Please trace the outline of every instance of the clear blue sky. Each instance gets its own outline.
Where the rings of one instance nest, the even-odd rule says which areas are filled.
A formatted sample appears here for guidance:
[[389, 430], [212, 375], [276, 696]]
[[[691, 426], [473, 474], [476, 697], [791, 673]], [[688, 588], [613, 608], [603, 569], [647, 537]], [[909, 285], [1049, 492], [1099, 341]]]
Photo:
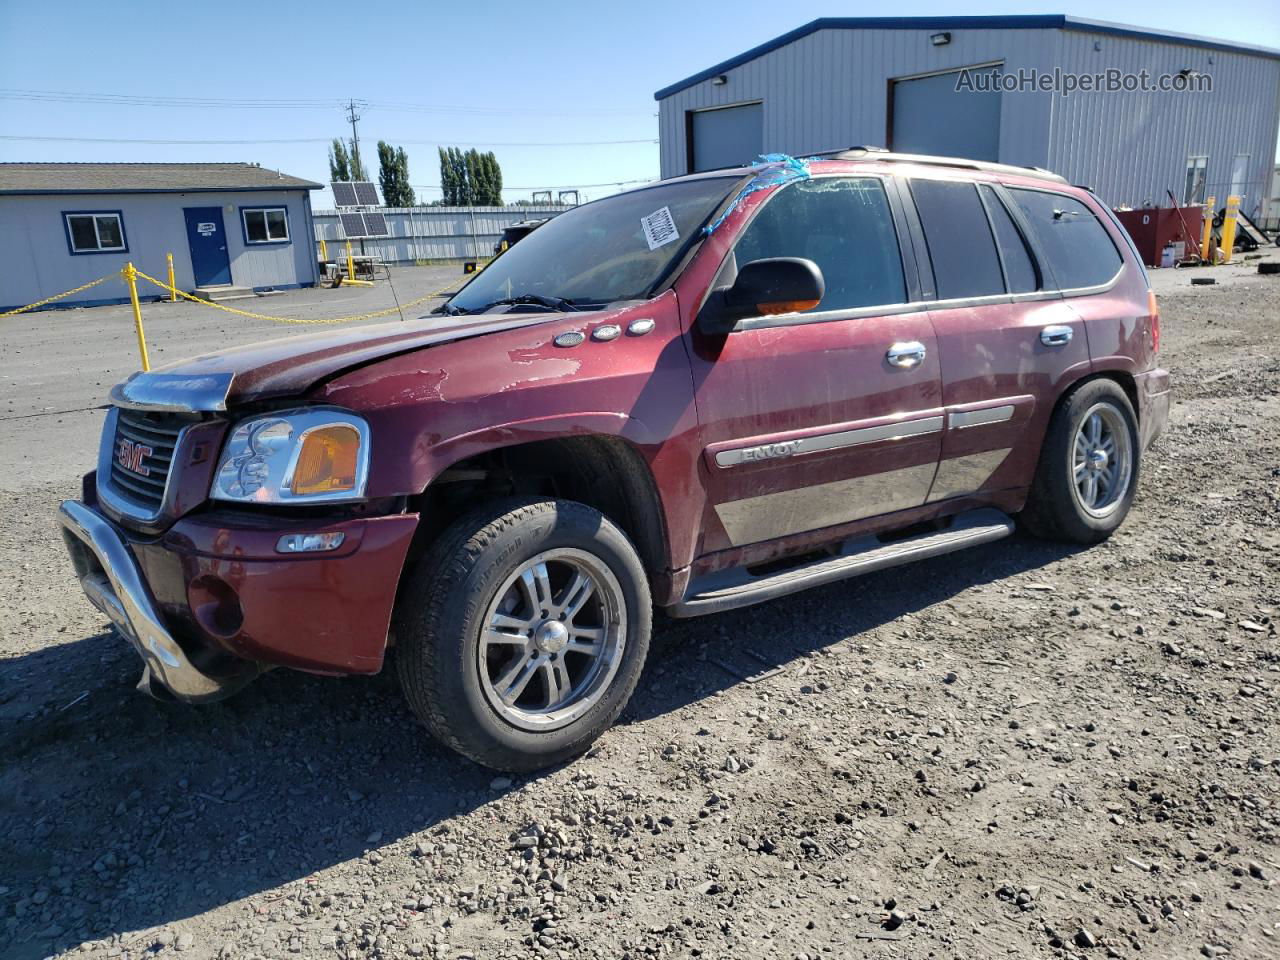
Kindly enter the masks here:
[[[784, 4], [773, 0], [740, 0], [732, 4], [650, 0], [637, 6], [573, 2], [353, 3], [220, 0], [205, 4], [78, 0], [37, 3], [0, 0], [0, 89], [234, 100], [327, 101], [281, 109], [235, 106], [181, 107], [0, 99], [0, 135], [133, 139], [250, 140], [324, 138], [351, 134], [337, 101], [350, 97], [367, 100], [359, 130], [367, 161], [378, 138], [407, 145], [413, 184], [439, 185], [435, 143], [489, 146], [500, 157], [509, 200], [528, 196], [528, 189], [632, 181], [658, 175], [655, 90], [821, 16], [957, 14], [955, 3], [904, 0], [890, 9], [847, 3]], [[1280, 48], [1280, 4], [1273, 0], [1167, 0], [1161, 3], [1091, 0], [1036, 8], [1012, 1], [964, 7], [963, 14], [1062, 13]], [[319, 143], [212, 145], [0, 141], [0, 161], [253, 161], [318, 181], [327, 180], [326, 147]], [[591, 146], [565, 146], [575, 141], [643, 141]], [[585, 187], [590, 198], [613, 192], [613, 187]], [[421, 104], [429, 108], [395, 109], [379, 104]], [[502, 143], [550, 143], [554, 146], [506, 146]], [[328, 206], [327, 190], [316, 205]]]

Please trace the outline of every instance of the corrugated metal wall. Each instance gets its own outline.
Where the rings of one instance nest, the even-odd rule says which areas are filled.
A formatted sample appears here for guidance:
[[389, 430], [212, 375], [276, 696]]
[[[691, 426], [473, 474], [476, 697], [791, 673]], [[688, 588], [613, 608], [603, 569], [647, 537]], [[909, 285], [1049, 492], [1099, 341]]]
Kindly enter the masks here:
[[[468, 259], [491, 256], [503, 229], [519, 221], [555, 216], [571, 207], [562, 205], [500, 207], [442, 207], [388, 208], [384, 210], [392, 236], [384, 238], [372, 238], [363, 240], [363, 251], [369, 255], [376, 255], [388, 262], [400, 263], [439, 259]], [[336, 211], [318, 211], [313, 214], [317, 239], [325, 238], [330, 258], [338, 256], [345, 246]], [[353, 240], [353, 247], [360, 247], [359, 241]]]
[[[951, 43], [936, 48], [929, 41], [930, 30], [821, 30], [729, 71], [727, 83], [718, 87], [709, 79], [669, 96], [659, 103], [661, 176], [682, 175], [686, 164], [685, 110], [759, 99], [764, 100], [764, 149], [798, 155], [864, 144], [885, 145], [888, 138], [889, 79], [1002, 61], [1008, 70], [1050, 62], [1057, 39], [1054, 30], [953, 30]], [[1048, 153], [1050, 94], [1037, 92], [1004, 98], [1001, 116], [1001, 155], [1005, 162], [1043, 166]]]
[[1088, 184], [1109, 203], [1140, 206], [1149, 200], [1168, 207], [1167, 188], [1182, 202], [1187, 156], [1208, 156], [1208, 191], [1223, 205], [1230, 183], [1234, 154], [1250, 154], [1243, 209], [1258, 214], [1268, 194], [1280, 115], [1280, 60], [1167, 43], [1060, 30], [1058, 63], [1064, 71], [1091, 73], [1112, 67], [1131, 73], [1174, 74], [1187, 68], [1213, 77], [1212, 93], [1079, 93], [1055, 99], [1048, 166], [1074, 182]]
[[1168, 187], [1181, 197], [1187, 155], [1209, 155], [1208, 188], [1221, 199], [1229, 185], [1234, 154], [1250, 153], [1249, 192], [1260, 201], [1265, 195], [1275, 151], [1280, 100], [1280, 60], [1164, 42], [1055, 29], [951, 30], [951, 43], [935, 47], [928, 40], [935, 30], [827, 29], [807, 36], [727, 71], [727, 83], [716, 87], [709, 78], [660, 101], [660, 157], [663, 178], [683, 174], [686, 168], [685, 111], [760, 99], [764, 101], [764, 150], [800, 154], [855, 145], [886, 144], [890, 79], [987, 63], [1001, 63], [1005, 75], [1022, 70], [1096, 72], [1112, 67], [1135, 72], [1144, 68], [1154, 75], [1190, 68], [1214, 76], [1213, 93], [1075, 93], [1066, 98], [1051, 92], [1004, 92], [1001, 110], [1000, 159], [1006, 163], [1049, 167], [1074, 182], [1090, 184], [1108, 203], [1139, 205], [1147, 200], [1159, 201]]

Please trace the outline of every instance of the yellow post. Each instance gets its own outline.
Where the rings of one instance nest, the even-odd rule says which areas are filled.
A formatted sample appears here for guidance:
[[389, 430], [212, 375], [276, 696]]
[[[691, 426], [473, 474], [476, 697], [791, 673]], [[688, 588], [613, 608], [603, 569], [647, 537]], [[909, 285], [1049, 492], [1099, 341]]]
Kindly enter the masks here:
[[1237, 219], [1240, 197], [1233, 195], [1228, 195], [1221, 237], [1221, 245], [1224, 256], [1224, 263], [1229, 263], [1232, 256], [1235, 236], [1237, 231]]
[[346, 242], [347, 268], [347, 278], [350, 280], [356, 280], [352, 252], [352, 248], [349, 238]]
[[319, 239], [320, 258], [323, 262], [328, 260], [326, 240], [323, 237]]
[[1210, 196], [1206, 201], [1203, 215], [1202, 232], [1200, 247], [1200, 253], [1202, 260], [1211, 263], [1212, 227], [1216, 197]]
[[150, 369], [145, 339], [142, 319], [136, 284], [137, 271], [132, 262], [128, 262], [122, 271], [122, 276], [128, 286], [133, 313], [141, 360], [142, 370], [147, 373]]
[[176, 302], [177, 298], [173, 257], [172, 252], [167, 254], [168, 276], [168, 282], [170, 289], [170, 302]]

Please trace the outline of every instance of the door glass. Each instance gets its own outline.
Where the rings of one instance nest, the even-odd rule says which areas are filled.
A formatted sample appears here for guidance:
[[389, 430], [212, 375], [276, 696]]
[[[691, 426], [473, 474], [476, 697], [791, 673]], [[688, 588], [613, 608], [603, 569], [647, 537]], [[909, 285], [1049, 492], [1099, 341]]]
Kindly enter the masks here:
[[1119, 253], [1109, 234], [1087, 206], [1071, 197], [1043, 191], [1011, 188], [1010, 193], [1018, 204], [1049, 263], [1053, 277], [1060, 289], [1073, 289], [1103, 284], [1115, 277], [1123, 262]]
[[999, 295], [1005, 292], [1001, 267], [991, 229], [974, 184], [966, 182], [914, 179], [909, 184], [924, 229], [939, 300]]
[[1230, 194], [1239, 196], [1243, 199], [1245, 193], [1247, 172], [1250, 158], [1249, 154], [1237, 154], [1233, 159], [1231, 177], [1231, 183]]
[[1006, 286], [1009, 293], [1019, 293], [1032, 292], [1038, 289], [1037, 276], [1033, 261], [1024, 240], [1007, 209], [991, 187], [983, 184], [980, 189], [992, 222], [1004, 269]]
[[[779, 257], [796, 257], [812, 260], [822, 270], [826, 294], [815, 310], [824, 311], [905, 303], [906, 288], [896, 232], [884, 186], [878, 178], [817, 178], [795, 182], [780, 189], [754, 218], [735, 247], [731, 270], [755, 260]], [[732, 276], [722, 278], [722, 282], [731, 282]]]

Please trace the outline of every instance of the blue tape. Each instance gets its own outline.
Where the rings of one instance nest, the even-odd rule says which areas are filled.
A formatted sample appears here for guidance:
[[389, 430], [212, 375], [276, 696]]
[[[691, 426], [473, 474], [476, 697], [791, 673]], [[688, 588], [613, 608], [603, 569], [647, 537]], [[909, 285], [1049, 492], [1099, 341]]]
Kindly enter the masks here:
[[743, 187], [716, 221], [703, 228], [704, 235], [710, 236], [741, 204], [745, 198], [756, 192], [795, 180], [806, 179], [811, 176], [809, 168], [810, 159], [799, 159], [786, 154], [772, 153], [759, 156], [758, 162], [764, 165], [748, 183]]

